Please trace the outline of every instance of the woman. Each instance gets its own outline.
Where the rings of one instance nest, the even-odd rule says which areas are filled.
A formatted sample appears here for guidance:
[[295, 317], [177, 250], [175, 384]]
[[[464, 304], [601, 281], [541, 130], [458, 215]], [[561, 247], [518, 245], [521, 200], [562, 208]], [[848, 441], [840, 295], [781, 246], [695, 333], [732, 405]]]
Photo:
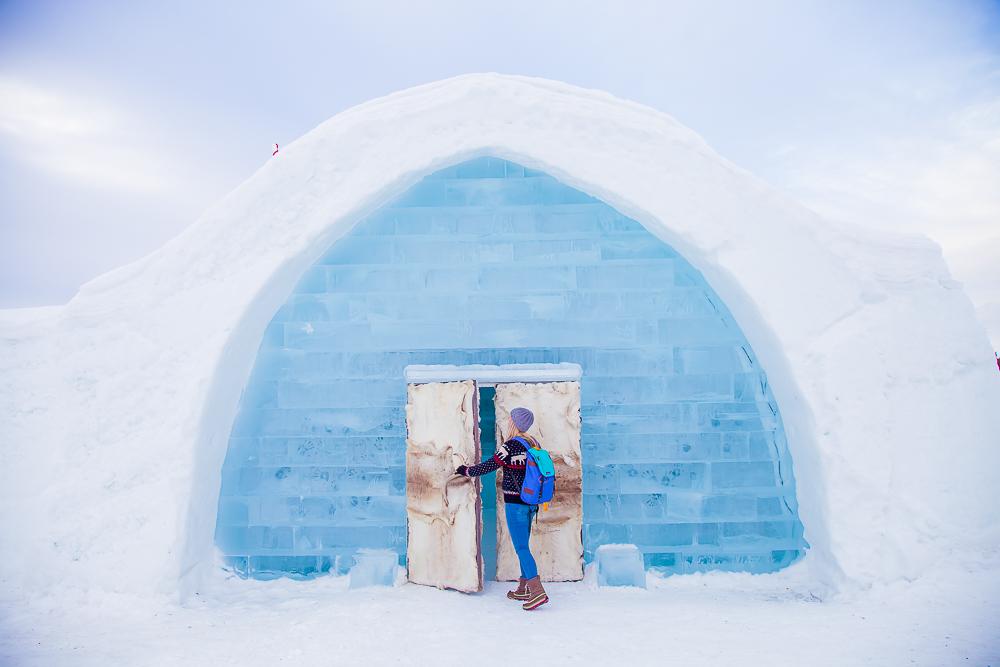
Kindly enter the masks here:
[[510, 414], [509, 436], [505, 442], [499, 446], [493, 457], [474, 466], [459, 466], [456, 472], [461, 475], [476, 477], [503, 468], [502, 485], [508, 531], [520, 564], [520, 577], [517, 589], [506, 594], [509, 599], [524, 601], [522, 608], [530, 612], [548, 601], [548, 597], [541, 583], [535, 560], [530, 552], [529, 543], [531, 521], [537, 513], [538, 506], [525, 504], [519, 495], [525, 477], [526, 447], [517, 438], [522, 438], [536, 448], [539, 444], [526, 433], [533, 423], [533, 413], [524, 407], [513, 408]]

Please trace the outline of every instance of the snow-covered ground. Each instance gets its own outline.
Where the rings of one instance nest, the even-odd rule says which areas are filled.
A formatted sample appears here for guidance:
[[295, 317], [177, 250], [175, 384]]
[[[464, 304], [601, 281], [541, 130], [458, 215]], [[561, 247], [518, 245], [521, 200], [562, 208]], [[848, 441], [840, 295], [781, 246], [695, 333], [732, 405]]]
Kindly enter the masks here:
[[[777, 575], [709, 574], [650, 579], [651, 590], [594, 588], [587, 583], [549, 585], [552, 602], [535, 613], [526, 614], [504, 596], [505, 584], [489, 583], [483, 594], [468, 595], [409, 584], [395, 588], [347, 590], [346, 576], [302, 583], [285, 580], [264, 583], [235, 581], [184, 606], [95, 591], [5, 601], [0, 612], [0, 664], [46, 667], [102, 665], [166, 666], [383, 665], [499, 665], [548, 663], [555, 665], [840, 665], [969, 665], [1000, 665], [1000, 570], [981, 561], [973, 566], [950, 565], [910, 582], [901, 581], [823, 600], [812, 595], [797, 566]], [[527, 659], [530, 650], [546, 657]]]

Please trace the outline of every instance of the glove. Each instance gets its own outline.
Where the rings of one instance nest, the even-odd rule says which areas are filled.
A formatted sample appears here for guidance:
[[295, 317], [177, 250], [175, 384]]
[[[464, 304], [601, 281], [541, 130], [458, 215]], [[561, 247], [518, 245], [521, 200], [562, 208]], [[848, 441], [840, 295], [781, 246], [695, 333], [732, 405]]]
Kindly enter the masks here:
[[456, 474], [463, 476], [468, 476], [468, 467], [464, 465], [460, 465], [456, 470]]

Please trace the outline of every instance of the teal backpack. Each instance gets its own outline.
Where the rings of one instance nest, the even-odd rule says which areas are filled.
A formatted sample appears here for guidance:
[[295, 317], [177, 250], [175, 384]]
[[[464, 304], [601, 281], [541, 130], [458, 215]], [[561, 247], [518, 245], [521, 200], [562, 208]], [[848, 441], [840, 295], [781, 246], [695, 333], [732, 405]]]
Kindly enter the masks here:
[[532, 438], [518, 437], [513, 438], [524, 445], [527, 452], [525, 474], [520, 494], [521, 499], [528, 505], [541, 505], [543, 510], [548, 510], [548, 505], [554, 496], [555, 474], [554, 464], [548, 452], [537, 445]]

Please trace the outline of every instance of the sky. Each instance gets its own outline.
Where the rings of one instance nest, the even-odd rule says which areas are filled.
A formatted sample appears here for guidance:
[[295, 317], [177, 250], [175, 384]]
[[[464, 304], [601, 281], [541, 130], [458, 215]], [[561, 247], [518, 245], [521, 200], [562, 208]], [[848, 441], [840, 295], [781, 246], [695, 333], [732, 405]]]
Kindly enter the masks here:
[[874, 228], [926, 234], [941, 244], [954, 274], [967, 288], [1000, 350], [1000, 0], [909, 1], [602, 2], [287, 2], [72, 2], [0, 0], [0, 309], [63, 303], [93, 277], [156, 250], [270, 158], [274, 143], [286, 144], [341, 110], [396, 90], [463, 73], [489, 71], [545, 77], [605, 90], [669, 113], [704, 137], [719, 153], [830, 218]]

